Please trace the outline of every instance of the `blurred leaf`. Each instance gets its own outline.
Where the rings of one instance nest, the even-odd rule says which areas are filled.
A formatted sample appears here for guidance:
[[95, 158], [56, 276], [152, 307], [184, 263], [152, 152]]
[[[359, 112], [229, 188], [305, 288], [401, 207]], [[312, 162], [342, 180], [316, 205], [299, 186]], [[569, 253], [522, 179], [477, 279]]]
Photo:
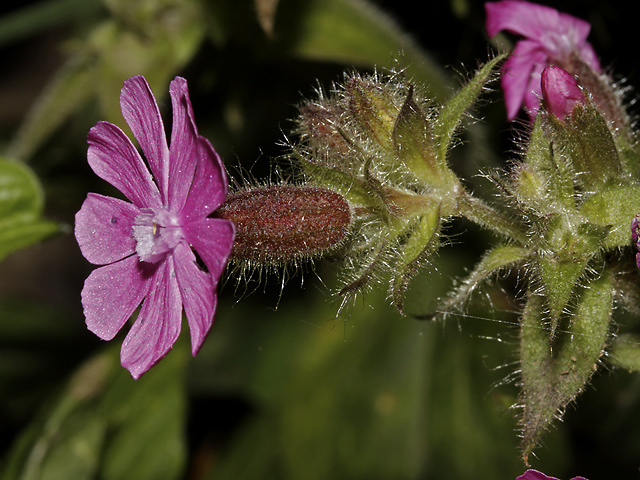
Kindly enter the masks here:
[[183, 378], [188, 346], [181, 340], [168, 356], [136, 383], [118, 363], [118, 345], [113, 345], [81, 366], [51, 404], [46, 406], [14, 445], [4, 463], [0, 478], [8, 480], [78, 480], [99, 478], [108, 479], [130, 478], [155, 480], [181, 478], [186, 452], [183, 438], [184, 430], [185, 402]]
[[[461, 336], [460, 325], [409, 321], [400, 317], [385, 302], [384, 291], [380, 289], [367, 297], [367, 306], [356, 308], [345, 323], [335, 320], [332, 307], [316, 296], [284, 299], [277, 313], [242, 301], [218, 320], [212, 341], [228, 354], [210, 361], [198, 374], [199, 382], [209, 382], [213, 394], [245, 392], [251, 411], [221, 450], [214, 450], [214, 464], [207, 478], [219, 480], [258, 477], [263, 480], [308, 479], [361, 479], [444, 478], [454, 480], [473, 478], [468, 472], [484, 472], [487, 478], [515, 478], [518, 465], [512, 460], [517, 447], [512, 418], [506, 412], [514, 400], [494, 392], [487, 396], [496, 374], [481, 360], [490, 356], [500, 362], [509, 357], [510, 345], [477, 341], [479, 335], [493, 335], [504, 326], [494, 322], [466, 322]], [[433, 281], [425, 276], [417, 276], [413, 289], [427, 305], [445, 292], [448, 281]], [[438, 270], [450, 272], [453, 262], [441, 263], [447, 252], [437, 257]], [[452, 262], [461, 261], [458, 254]]]
[[5, 422], [0, 421], [0, 431], [12, 428], [30, 419], [32, 412], [41, 405], [43, 395], [49, 394], [58, 385], [60, 376], [66, 373], [83, 355], [87, 348], [82, 342], [82, 331], [72, 317], [65, 311], [43, 302], [16, 298], [0, 298], [0, 392], [5, 392], [0, 397], [0, 418], [5, 417]]
[[99, 0], [50, 0], [32, 3], [0, 18], [0, 47], [28, 36], [36, 34], [42, 31], [80, 16], [84, 16], [98, 9], [100, 5]]
[[74, 113], [84, 107], [89, 100], [97, 97], [107, 120], [120, 125], [124, 123], [120, 113], [119, 96], [123, 81], [132, 76], [140, 74], [145, 76], [160, 101], [166, 94], [171, 77], [192, 58], [204, 37], [205, 31], [205, 21], [200, 0], [172, 1], [151, 0], [142, 5], [138, 2], [119, 2], [114, 0], [108, 4], [116, 13], [115, 18], [94, 26], [85, 38], [72, 44], [72, 51], [65, 65], [52, 80], [36, 102], [18, 131], [8, 150], [11, 157], [26, 160]]
[[640, 335], [632, 334], [622, 334], [622, 335], [615, 337], [611, 343], [610, 349], [608, 353], [611, 361], [616, 365], [629, 371], [640, 371]]
[[283, 1], [279, 5], [276, 21], [275, 35], [279, 40], [276, 45], [286, 48], [294, 55], [317, 60], [331, 61], [361, 67], [405, 68], [409, 75], [419, 81], [428, 85], [430, 94], [434, 99], [443, 100], [448, 94], [447, 86], [451, 83], [441, 67], [409, 36], [388, 16], [369, 1], [361, 0], [299, 0]]
[[[210, 478], [250, 478], [258, 471], [260, 478], [304, 478], [308, 480], [334, 478], [413, 478], [420, 469], [424, 432], [417, 420], [424, 405], [424, 383], [423, 366], [428, 345], [416, 332], [421, 326], [412, 322], [394, 323], [384, 316], [369, 318], [350, 331], [345, 342], [341, 332], [330, 331], [324, 326], [320, 329], [298, 329], [295, 346], [279, 348], [272, 341], [262, 353], [252, 384], [259, 398], [270, 399], [261, 408], [262, 415], [251, 418], [252, 422], [240, 431], [232, 448], [213, 469]], [[318, 304], [312, 309], [319, 318], [330, 318], [331, 313], [327, 307]], [[309, 306], [303, 310], [298, 309], [299, 319], [309, 317]], [[282, 335], [291, 338], [286, 329], [282, 329]], [[260, 391], [264, 388], [269, 396], [263, 397]]]
[[30, 169], [24, 165], [16, 162], [0, 159], [0, 261], [10, 253], [16, 250], [37, 242], [58, 231], [59, 227], [56, 223], [41, 219], [43, 204], [43, 195], [41, 187], [36, 177]]
[[275, 20], [277, 7], [280, 0], [254, 0], [254, 2], [257, 13], [258, 20], [262, 29], [269, 37], [273, 35], [273, 31]]

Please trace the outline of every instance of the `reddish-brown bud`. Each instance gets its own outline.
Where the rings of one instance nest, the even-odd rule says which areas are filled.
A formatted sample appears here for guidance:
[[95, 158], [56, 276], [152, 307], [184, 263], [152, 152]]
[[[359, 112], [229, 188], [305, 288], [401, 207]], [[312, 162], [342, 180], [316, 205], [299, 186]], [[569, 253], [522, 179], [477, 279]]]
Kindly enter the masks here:
[[322, 99], [315, 102], [307, 102], [300, 107], [298, 122], [300, 133], [309, 141], [310, 145], [318, 153], [348, 154], [350, 147], [348, 142], [344, 137], [341, 131], [341, 117], [344, 112], [342, 107], [333, 102]]
[[339, 245], [346, 237], [351, 221], [350, 207], [343, 196], [335, 192], [324, 188], [287, 185], [278, 185], [252, 188], [229, 196], [227, 200], [216, 212], [216, 216], [235, 222], [236, 235], [231, 256], [235, 260], [266, 264], [274, 264], [316, 256]]

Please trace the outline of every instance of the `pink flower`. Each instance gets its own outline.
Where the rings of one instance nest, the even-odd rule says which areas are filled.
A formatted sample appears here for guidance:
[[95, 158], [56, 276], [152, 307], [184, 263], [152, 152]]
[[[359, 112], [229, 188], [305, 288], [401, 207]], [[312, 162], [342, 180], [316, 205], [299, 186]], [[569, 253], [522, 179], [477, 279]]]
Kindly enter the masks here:
[[567, 72], [561, 68], [556, 66], [551, 66], [544, 69], [541, 76], [541, 83], [542, 97], [548, 111], [557, 118], [564, 121], [572, 114], [577, 103], [585, 103], [586, 99], [575, 78]]
[[[516, 480], [559, 480], [554, 477], [550, 477], [536, 470], [531, 469], [528, 470], [522, 475], [516, 478]], [[585, 478], [580, 476], [578, 477], [574, 477], [570, 480], [588, 480]]]
[[[139, 313], [121, 347], [121, 364], [137, 379], [165, 356], [174, 344], [180, 332], [183, 306], [190, 330], [192, 353], [196, 355], [212, 325], [217, 302], [216, 287], [228, 259], [234, 239], [233, 222], [208, 217], [226, 198], [227, 178], [220, 158], [207, 140], [198, 135], [186, 80], [177, 76], [170, 84], [170, 93], [173, 109], [171, 148], [168, 147], [163, 124], [156, 101], [144, 77], [136, 76], [125, 81], [121, 93], [120, 102], [123, 115], [146, 157], [151, 173], [131, 141], [119, 127], [107, 122], [98, 122], [88, 133], [88, 163], [96, 174], [120, 190], [132, 202], [90, 193], [76, 216], [75, 234], [82, 253], [89, 262], [103, 266], [93, 271], [86, 280], [82, 292], [82, 303], [88, 329], [104, 340], [111, 340], [142, 302]], [[208, 270], [199, 269], [192, 246]]]
[[638, 253], [636, 253], [636, 265], [640, 270], [640, 234], [639, 236], [640, 228], [640, 212], [632, 219], [631, 226], [632, 238], [633, 242], [635, 242]]
[[501, 82], [505, 97], [508, 119], [514, 119], [523, 103], [533, 118], [537, 112], [541, 93], [540, 76], [545, 67], [555, 63], [570, 71], [567, 65], [573, 62], [576, 57], [595, 71], [600, 72], [601, 67], [592, 47], [586, 40], [590, 30], [590, 24], [583, 20], [559, 12], [553, 8], [517, 0], [506, 0], [498, 2], [485, 4], [486, 16], [486, 30], [492, 38], [502, 29], [526, 37], [516, 43], [514, 51], [504, 65]]

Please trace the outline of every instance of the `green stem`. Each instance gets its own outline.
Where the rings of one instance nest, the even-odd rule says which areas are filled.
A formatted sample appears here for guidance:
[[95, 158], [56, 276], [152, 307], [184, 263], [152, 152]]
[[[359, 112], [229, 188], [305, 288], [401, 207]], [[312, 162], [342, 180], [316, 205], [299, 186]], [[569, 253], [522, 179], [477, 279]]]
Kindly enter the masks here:
[[463, 190], [459, 197], [458, 207], [460, 215], [484, 227], [492, 230], [502, 236], [505, 236], [518, 242], [523, 245], [527, 242], [526, 232], [523, 226], [494, 209], [478, 198], [474, 197], [465, 190]]

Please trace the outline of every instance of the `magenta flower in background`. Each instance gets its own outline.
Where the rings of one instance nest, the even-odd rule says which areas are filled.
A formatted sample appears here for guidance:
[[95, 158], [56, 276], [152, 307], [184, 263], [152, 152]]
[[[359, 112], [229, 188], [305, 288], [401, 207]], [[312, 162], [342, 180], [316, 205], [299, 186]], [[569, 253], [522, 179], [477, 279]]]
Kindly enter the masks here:
[[[82, 292], [82, 303], [88, 329], [104, 340], [111, 340], [142, 302], [138, 316], [124, 340], [121, 351], [121, 364], [137, 379], [167, 354], [180, 334], [183, 307], [190, 327], [192, 354], [197, 354], [213, 322], [217, 302], [216, 287], [228, 259], [234, 239], [233, 222], [207, 217], [226, 199], [227, 177], [220, 158], [209, 142], [198, 134], [185, 78], [176, 77], [170, 84], [173, 118], [170, 149], [156, 101], [144, 77], [136, 76], [125, 81], [121, 93], [120, 102], [123, 115], [146, 157], [149, 169], [131, 141], [119, 127], [107, 122], [98, 122], [88, 133], [88, 163], [96, 174], [120, 190], [132, 202], [90, 193], [76, 216], [75, 235], [82, 253], [89, 262], [103, 266], [93, 271], [86, 280]], [[208, 270], [198, 268], [192, 246]]]
[[636, 254], [636, 265], [640, 270], [640, 212], [632, 220], [631, 225], [632, 239], [635, 244], [638, 251]]
[[532, 118], [537, 112], [541, 93], [540, 76], [545, 67], [555, 64], [565, 67], [576, 57], [597, 72], [601, 72], [601, 67], [592, 47], [586, 40], [590, 30], [590, 24], [583, 20], [559, 12], [553, 8], [517, 0], [506, 0], [485, 4], [486, 16], [486, 30], [491, 38], [500, 31], [505, 30], [526, 37], [516, 43], [514, 50], [503, 66], [503, 73], [501, 83], [504, 93], [508, 119], [514, 119], [523, 103]]
[[[528, 470], [522, 475], [516, 478], [516, 480], [559, 480], [554, 477], [550, 477], [538, 471], [531, 469]], [[584, 477], [578, 476], [580, 477], [574, 477], [570, 480], [588, 480]]]
[[581, 103], [585, 103], [586, 99], [575, 78], [567, 72], [561, 68], [556, 66], [551, 66], [544, 69], [541, 76], [541, 87], [543, 100], [548, 111], [557, 118], [564, 121], [572, 114], [576, 104]]

